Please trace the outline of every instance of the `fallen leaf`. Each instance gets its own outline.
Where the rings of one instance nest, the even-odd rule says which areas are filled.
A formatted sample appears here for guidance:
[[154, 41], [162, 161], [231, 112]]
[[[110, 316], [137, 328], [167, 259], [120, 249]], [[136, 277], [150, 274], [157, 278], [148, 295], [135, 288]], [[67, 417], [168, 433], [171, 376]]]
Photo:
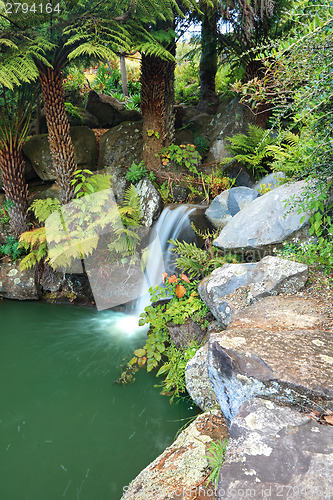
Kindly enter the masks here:
[[325, 416], [323, 417], [326, 423], [330, 424], [328, 425], [333, 425], [333, 415], [328, 415], [330, 416]]
[[190, 283], [190, 281], [188, 277], [184, 274], [180, 274], [182, 275], [180, 276], [182, 280], [187, 282]]
[[168, 274], [169, 273], [166, 272], [162, 273], [163, 284], [164, 282], [165, 284], [166, 279], [168, 275]]

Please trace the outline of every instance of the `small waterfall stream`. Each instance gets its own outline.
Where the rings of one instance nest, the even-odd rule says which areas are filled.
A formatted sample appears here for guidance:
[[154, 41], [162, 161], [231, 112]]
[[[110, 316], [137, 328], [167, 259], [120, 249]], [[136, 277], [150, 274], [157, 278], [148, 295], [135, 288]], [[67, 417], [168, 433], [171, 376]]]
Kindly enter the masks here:
[[162, 280], [162, 273], [166, 271], [169, 274], [174, 274], [176, 266], [176, 255], [171, 251], [172, 245], [168, 240], [177, 239], [190, 243], [196, 241], [196, 237], [195, 233], [191, 227], [190, 215], [196, 211], [196, 206], [182, 204], [184, 205], [172, 205], [165, 207], [158, 220], [152, 229], [148, 246], [149, 256], [146, 264], [145, 275], [145, 282], [141, 289], [140, 296], [136, 302], [135, 307], [135, 314], [138, 316], [150, 302], [148, 290], [151, 286], [155, 286], [160, 284]]

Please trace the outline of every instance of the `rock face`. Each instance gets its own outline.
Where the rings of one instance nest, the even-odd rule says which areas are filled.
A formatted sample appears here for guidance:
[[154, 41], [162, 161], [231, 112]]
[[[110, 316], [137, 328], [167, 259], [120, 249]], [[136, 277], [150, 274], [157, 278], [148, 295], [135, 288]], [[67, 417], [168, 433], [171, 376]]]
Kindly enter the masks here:
[[258, 191], [245, 187], [235, 187], [221, 193], [220, 195], [216, 196], [206, 211], [206, 216], [216, 228], [225, 226], [230, 221], [233, 216], [259, 196]]
[[[52, 160], [50, 152], [47, 133], [30, 138], [24, 145], [23, 150], [24, 154], [27, 156], [38, 176], [43, 180], [55, 180], [55, 175], [53, 169]], [[70, 132], [73, 143], [75, 155], [75, 160], [79, 168], [83, 169], [96, 170], [96, 141], [95, 136], [90, 128], [81, 126], [83, 127], [71, 127]]]
[[261, 191], [263, 188], [272, 190], [280, 185], [282, 180], [285, 179], [285, 174], [282, 172], [275, 172], [269, 174], [264, 177], [259, 181], [253, 187], [254, 190]]
[[200, 325], [195, 322], [191, 319], [188, 319], [184, 324], [180, 325], [176, 325], [172, 323], [168, 323], [167, 326], [171, 338], [178, 349], [185, 350], [190, 347], [191, 343], [194, 341], [199, 344], [203, 341], [206, 336], [206, 330], [202, 329]]
[[288, 405], [305, 405], [317, 402], [326, 403], [333, 408], [333, 384], [332, 377], [333, 355], [333, 345], [332, 332], [311, 330], [278, 330], [272, 331], [255, 328], [240, 327], [231, 329], [211, 335], [209, 342], [208, 355], [209, 359], [208, 366], [209, 377], [223, 413], [228, 419], [232, 419], [237, 413], [241, 404], [254, 397], [260, 396]]
[[220, 411], [214, 410], [208, 414], [202, 414], [180, 434], [176, 441], [140, 473], [126, 488], [121, 500], [157, 500], [188, 499], [189, 492], [195, 492], [195, 487], [199, 492], [199, 486], [202, 482], [206, 474], [205, 469], [209, 464], [207, 456], [207, 451], [211, 443], [228, 437], [228, 430]]
[[244, 133], [247, 129], [248, 123], [250, 122], [251, 118], [244, 105], [239, 102], [239, 99], [236, 98], [231, 101], [219, 105], [216, 115], [212, 118], [210, 123], [211, 127], [209, 131], [209, 135], [211, 142], [210, 150], [206, 162], [214, 161], [219, 162], [224, 158], [229, 157], [230, 155], [226, 148], [227, 143], [226, 138], [238, 133]]
[[32, 269], [24, 271], [20, 271], [19, 264], [17, 263], [12, 262], [8, 263], [0, 263], [0, 296], [7, 299], [26, 300], [39, 300], [39, 292], [36, 279], [35, 269]]
[[206, 344], [199, 349], [193, 357], [188, 362], [186, 366], [185, 373], [186, 389], [190, 396], [198, 407], [199, 407], [204, 411], [211, 409], [214, 407], [218, 407], [218, 402], [215, 394], [212, 388], [208, 373], [208, 344]]
[[307, 279], [308, 273], [308, 269], [307, 265], [294, 262], [277, 257], [267, 256], [257, 263], [239, 264], [226, 264], [220, 268], [216, 269], [199, 283], [198, 290], [199, 294], [202, 299], [210, 309], [215, 318], [226, 328], [229, 324], [233, 316], [233, 311], [232, 307], [229, 303], [227, 297], [241, 287], [248, 287], [244, 292], [247, 295], [246, 302], [250, 304], [266, 296], [273, 295], [277, 295], [281, 293], [295, 293], [303, 287]]
[[110, 96], [102, 94], [98, 94], [94, 91], [90, 91], [87, 103], [86, 108], [91, 114], [97, 118], [102, 128], [103, 127], [114, 127], [123, 122], [132, 121], [140, 121], [142, 118], [141, 113], [135, 110], [128, 110], [120, 103], [115, 99]]
[[147, 227], [151, 227], [157, 219], [161, 212], [162, 204], [161, 196], [152, 183], [148, 178], [144, 178], [136, 186], [136, 187], [140, 201], [140, 204], [142, 212], [142, 223]]
[[[305, 181], [299, 181], [295, 183], [287, 185], [283, 185], [269, 192], [258, 198], [238, 212], [222, 230], [218, 238], [214, 240], [213, 244], [220, 248], [228, 251], [233, 250], [246, 252], [249, 251], [257, 251], [260, 253], [272, 254], [273, 248], [285, 241], [297, 236], [302, 240], [310, 239], [307, 229], [310, 214], [304, 213], [297, 214], [297, 207], [287, 208], [285, 202], [293, 196], [302, 198], [305, 187]], [[304, 222], [300, 221], [304, 215]]]
[[118, 167], [119, 165], [129, 167], [134, 162], [139, 164], [142, 151], [142, 124], [140, 123], [126, 122], [108, 131], [101, 137], [99, 145], [99, 151], [98, 168], [100, 169], [106, 166]]
[[244, 404], [231, 424], [230, 437], [227, 448], [225, 461], [221, 469], [217, 490], [217, 500], [245, 498], [244, 491], [248, 498], [269, 498], [273, 500], [284, 499], [296, 500], [320, 498], [327, 500], [332, 499], [333, 483], [333, 428], [329, 426], [319, 425], [305, 416], [288, 408], [282, 408], [271, 402], [258, 399], [254, 399], [250, 402]]

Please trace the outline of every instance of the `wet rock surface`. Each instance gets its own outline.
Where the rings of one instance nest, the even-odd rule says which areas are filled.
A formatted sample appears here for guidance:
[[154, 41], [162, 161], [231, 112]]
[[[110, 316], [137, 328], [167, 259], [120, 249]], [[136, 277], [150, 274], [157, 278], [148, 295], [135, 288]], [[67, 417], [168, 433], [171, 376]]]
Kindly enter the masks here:
[[199, 489], [199, 486], [206, 475], [205, 471], [208, 465], [207, 451], [211, 443], [228, 437], [228, 430], [224, 418], [218, 410], [214, 410], [209, 413], [202, 414], [181, 433], [174, 443], [170, 446], [138, 475], [129, 485], [121, 500], [157, 500], [186, 499], [191, 498], [191, 492], [195, 494], [195, 488]]
[[332, 474], [333, 460], [333, 427], [320, 425], [311, 420], [306, 416], [288, 408], [280, 407], [272, 402], [259, 399], [255, 399], [242, 405], [238, 414], [232, 422], [230, 429], [230, 438], [227, 448], [225, 461], [221, 469], [217, 490], [217, 496], [218, 500], [243, 498], [246, 491], [249, 498], [258, 498], [287, 499], [298, 500], [320, 498], [328, 500], [333, 496], [333, 478]]

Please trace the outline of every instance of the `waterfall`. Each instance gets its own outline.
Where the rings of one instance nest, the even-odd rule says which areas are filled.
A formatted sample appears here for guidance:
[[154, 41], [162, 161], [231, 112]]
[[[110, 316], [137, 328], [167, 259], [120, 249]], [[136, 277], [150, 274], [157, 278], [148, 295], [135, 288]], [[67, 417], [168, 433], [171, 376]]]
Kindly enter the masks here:
[[138, 316], [150, 302], [150, 298], [148, 290], [151, 286], [159, 285], [162, 281], [162, 273], [166, 271], [169, 275], [175, 273], [176, 263], [176, 255], [171, 250], [172, 246], [169, 242], [170, 239], [177, 239], [190, 243], [196, 241], [196, 236], [191, 226], [190, 215], [196, 211], [197, 207], [192, 205], [171, 205], [165, 208], [154, 226], [153, 226], [150, 237], [148, 247], [149, 252], [145, 270], [145, 282], [141, 289], [140, 296], [136, 302], [135, 307], [135, 312]]

